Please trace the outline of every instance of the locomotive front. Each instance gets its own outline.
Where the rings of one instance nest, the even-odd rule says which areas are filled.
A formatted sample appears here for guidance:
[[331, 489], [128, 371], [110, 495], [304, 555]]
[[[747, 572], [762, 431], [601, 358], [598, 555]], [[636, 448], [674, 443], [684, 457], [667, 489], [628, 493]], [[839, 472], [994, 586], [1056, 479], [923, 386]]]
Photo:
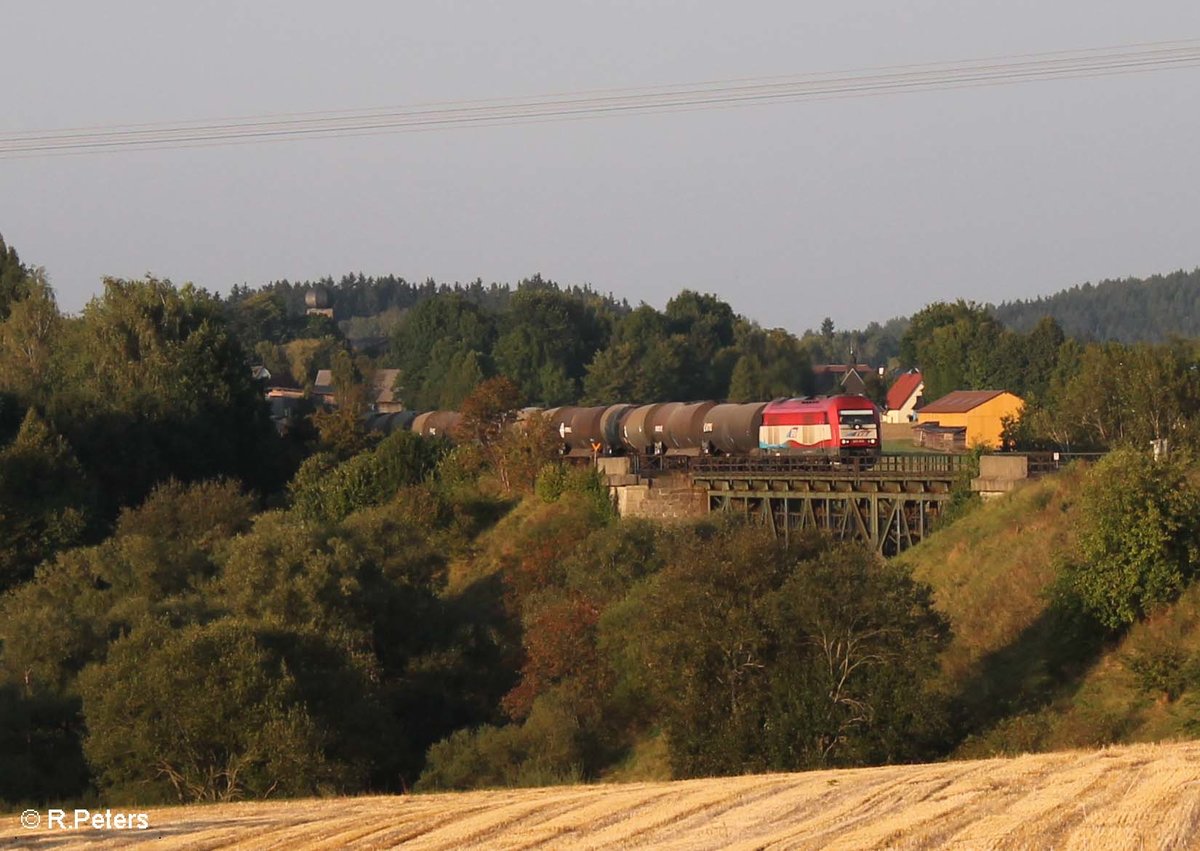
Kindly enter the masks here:
[[863, 396], [838, 396], [830, 399], [830, 412], [831, 422], [836, 420], [838, 436], [838, 454], [843, 458], [878, 457], [881, 453], [881, 417], [878, 407]]

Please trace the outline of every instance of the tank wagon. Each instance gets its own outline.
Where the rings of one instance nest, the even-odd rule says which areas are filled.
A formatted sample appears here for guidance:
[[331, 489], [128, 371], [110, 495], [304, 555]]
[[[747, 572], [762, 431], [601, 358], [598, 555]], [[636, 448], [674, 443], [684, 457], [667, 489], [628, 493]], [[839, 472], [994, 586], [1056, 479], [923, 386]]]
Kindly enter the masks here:
[[703, 445], [706, 454], [735, 456], [753, 454], [760, 449], [760, 431], [764, 410], [768, 403], [756, 402], [740, 404], [733, 403], [716, 405], [707, 412], [701, 426]]
[[[561, 454], [570, 457], [627, 455], [642, 456], [818, 456], [833, 459], [876, 458], [881, 452], [880, 410], [864, 396], [804, 397], [752, 403], [668, 402], [645, 405], [565, 406], [543, 410], [524, 408], [516, 419], [518, 427], [535, 413], [544, 417], [561, 439]], [[386, 433], [405, 428], [426, 436], [452, 436], [461, 416], [453, 411], [435, 411], [416, 414], [409, 412], [371, 415], [368, 428]]]
[[397, 431], [411, 430], [412, 425], [417, 416], [417, 412], [411, 411], [402, 411], [391, 413], [380, 413], [369, 416], [367, 420], [367, 426], [369, 431], [387, 434]]
[[414, 432], [426, 437], [434, 437], [441, 436], [452, 438], [462, 416], [457, 411], [431, 411], [417, 414], [411, 422], [410, 428]]

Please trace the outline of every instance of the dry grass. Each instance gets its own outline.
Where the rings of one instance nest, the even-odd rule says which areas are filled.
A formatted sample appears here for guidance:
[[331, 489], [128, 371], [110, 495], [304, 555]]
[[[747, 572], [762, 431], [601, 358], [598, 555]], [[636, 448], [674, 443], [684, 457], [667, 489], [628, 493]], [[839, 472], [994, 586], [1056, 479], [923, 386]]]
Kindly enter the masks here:
[[609, 848], [748, 849], [777, 848], [827, 849], [940, 848], [973, 849], [1159, 849], [1200, 848], [1200, 741], [1024, 756], [1015, 759], [652, 783], [412, 796], [317, 800], [159, 809], [150, 812], [151, 829], [141, 833], [59, 833], [21, 830], [14, 815], [3, 819], [0, 841], [38, 848], [100, 848], [208, 849], [226, 847], [269, 849], [407, 848], [416, 849], [605, 849]]
[[962, 682], [983, 658], [1011, 644], [1045, 612], [1049, 602], [1044, 592], [1056, 577], [1055, 556], [1071, 551], [1078, 517], [1074, 503], [1081, 486], [1081, 471], [1075, 470], [1030, 483], [1004, 498], [988, 503], [896, 559], [911, 568], [916, 578], [933, 586], [937, 608], [949, 617], [955, 638], [942, 659], [946, 677], [952, 682]]

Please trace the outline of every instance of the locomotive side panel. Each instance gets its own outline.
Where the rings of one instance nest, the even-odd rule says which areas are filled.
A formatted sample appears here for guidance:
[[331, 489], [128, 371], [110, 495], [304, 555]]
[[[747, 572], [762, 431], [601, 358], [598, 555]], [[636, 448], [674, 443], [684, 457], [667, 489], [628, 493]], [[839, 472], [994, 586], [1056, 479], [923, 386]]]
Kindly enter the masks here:
[[763, 452], [778, 455], [819, 455], [834, 458], [846, 458], [858, 456], [877, 456], [880, 452], [879, 408], [862, 396], [836, 396], [778, 400], [767, 405], [764, 410], [759, 445]]
[[828, 400], [824, 397], [775, 400], [764, 408], [759, 447], [763, 452], [776, 455], [805, 454], [830, 454], [833, 446], [833, 430], [830, 423]]

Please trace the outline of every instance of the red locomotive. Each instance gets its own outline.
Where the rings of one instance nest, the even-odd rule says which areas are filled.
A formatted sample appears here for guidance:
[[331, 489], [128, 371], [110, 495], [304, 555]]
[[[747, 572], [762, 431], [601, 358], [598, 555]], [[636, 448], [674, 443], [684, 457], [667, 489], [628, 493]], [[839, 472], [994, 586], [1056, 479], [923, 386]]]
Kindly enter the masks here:
[[817, 455], [842, 458], [879, 456], [881, 450], [880, 415], [878, 408], [863, 396], [837, 396], [832, 397], [808, 397], [778, 400], [768, 403], [763, 410], [759, 447], [763, 453], [771, 455]]

